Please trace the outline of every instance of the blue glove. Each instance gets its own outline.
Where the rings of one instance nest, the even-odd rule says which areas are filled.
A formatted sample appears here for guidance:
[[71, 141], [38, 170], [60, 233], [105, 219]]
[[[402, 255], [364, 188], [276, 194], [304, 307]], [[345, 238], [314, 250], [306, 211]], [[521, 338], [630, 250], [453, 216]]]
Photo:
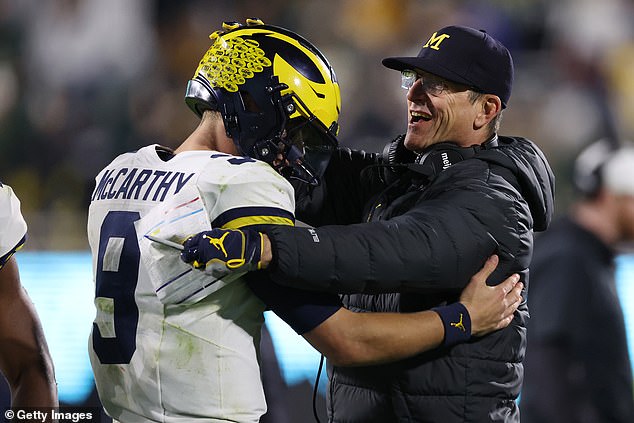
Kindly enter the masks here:
[[243, 270], [247, 271], [260, 269], [263, 238], [261, 233], [252, 230], [226, 229], [215, 228], [210, 231], [201, 232], [183, 242], [183, 250], [180, 257], [186, 263], [190, 264], [197, 269], [221, 273], [231, 270]]

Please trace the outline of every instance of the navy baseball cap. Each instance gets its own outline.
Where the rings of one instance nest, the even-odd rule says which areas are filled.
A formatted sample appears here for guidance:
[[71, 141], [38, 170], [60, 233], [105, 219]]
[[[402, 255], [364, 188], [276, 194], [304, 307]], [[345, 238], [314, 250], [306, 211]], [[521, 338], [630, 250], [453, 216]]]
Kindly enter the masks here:
[[510, 97], [514, 75], [514, 68], [512, 58], [507, 48], [497, 40], [493, 38], [484, 31], [462, 26], [448, 26], [433, 33], [423, 46], [416, 57], [393, 57], [382, 59], [383, 66], [400, 71], [408, 69], [425, 71], [451, 81], [469, 86], [479, 92], [497, 95], [501, 100], [503, 107], [506, 107]]

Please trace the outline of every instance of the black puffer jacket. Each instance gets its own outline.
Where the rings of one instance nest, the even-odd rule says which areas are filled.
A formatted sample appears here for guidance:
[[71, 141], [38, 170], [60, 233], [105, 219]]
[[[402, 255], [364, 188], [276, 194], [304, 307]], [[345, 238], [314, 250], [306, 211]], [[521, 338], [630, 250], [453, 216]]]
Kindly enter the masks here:
[[[385, 190], [380, 180], [381, 167], [363, 168], [377, 161], [378, 157], [342, 149], [331, 161], [322, 187], [311, 192], [298, 192], [297, 218], [315, 226], [328, 225], [316, 229], [275, 227], [270, 233], [276, 261], [272, 270], [274, 279], [280, 283], [312, 289], [343, 293], [346, 306], [355, 311], [417, 311], [456, 300], [462, 289], [491, 253], [500, 255], [500, 265], [489, 281], [496, 285], [512, 272], [519, 272], [527, 286], [533, 241], [533, 230], [546, 230], [553, 212], [554, 179], [548, 164], [540, 150], [530, 141], [520, 138], [500, 137], [498, 147], [481, 151], [474, 157], [455, 164], [437, 175], [427, 184], [421, 185], [410, 171]], [[523, 303], [508, 328], [447, 350], [440, 348], [410, 359], [387, 365], [358, 368], [329, 368], [330, 384], [328, 397], [330, 421], [343, 423], [398, 422], [455, 422], [520, 421], [516, 403], [523, 377], [522, 361], [525, 353], [527, 308]]]

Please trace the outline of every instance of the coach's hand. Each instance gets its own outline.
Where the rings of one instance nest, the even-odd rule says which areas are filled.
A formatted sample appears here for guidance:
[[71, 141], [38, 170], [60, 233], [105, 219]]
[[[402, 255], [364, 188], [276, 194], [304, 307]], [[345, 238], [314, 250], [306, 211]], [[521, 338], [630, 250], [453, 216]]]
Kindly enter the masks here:
[[197, 269], [225, 272], [229, 270], [255, 270], [263, 268], [262, 257], [264, 238], [262, 233], [247, 229], [217, 229], [201, 232], [183, 242], [184, 249], [181, 253], [181, 259]]

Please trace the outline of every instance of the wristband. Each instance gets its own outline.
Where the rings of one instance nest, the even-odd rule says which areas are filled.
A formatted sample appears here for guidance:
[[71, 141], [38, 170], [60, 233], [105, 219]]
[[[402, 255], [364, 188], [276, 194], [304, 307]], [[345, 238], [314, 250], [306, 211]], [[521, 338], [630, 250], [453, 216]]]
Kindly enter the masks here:
[[444, 328], [444, 334], [443, 347], [449, 347], [469, 340], [471, 335], [471, 323], [470, 316], [465, 306], [461, 303], [458, 302], [448, 305], [432, 308], [441, 318]]

